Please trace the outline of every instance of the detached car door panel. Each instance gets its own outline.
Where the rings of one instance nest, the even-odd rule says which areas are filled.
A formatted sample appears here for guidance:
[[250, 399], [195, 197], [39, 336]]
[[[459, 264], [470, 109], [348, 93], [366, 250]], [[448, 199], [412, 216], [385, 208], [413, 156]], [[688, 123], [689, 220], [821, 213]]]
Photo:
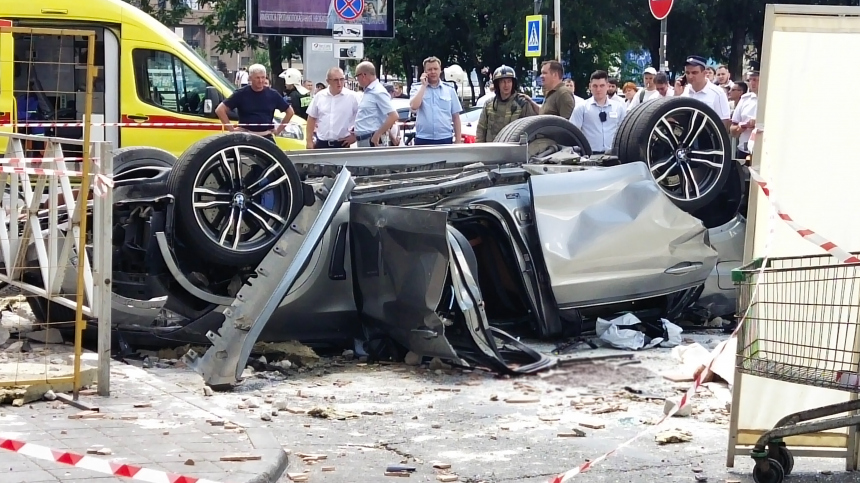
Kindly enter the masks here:
[[379, 326], [399, 343], [424, 355], [459, 360], [458, 356], [445, 337], [445, 323], [436, 313], [448, 275], [449, 252], [446, 229], [447, 217], [446, 212], [351, 202], [350, 207], [350, 226], [356, 302], [360, 313], [367, 323]]
[[609, 168], [531, 177], [529, 181], [539, 239], [553, 293], [560, 307], [571, 308], [632, 300], [668, 294], [701, 284], [705, 281], [716, 264], [718, 254], [708, 245], [706, 229], [699, 220], [677, 208], [662, 192], [654, 181], [645, 163], [630, 163]]

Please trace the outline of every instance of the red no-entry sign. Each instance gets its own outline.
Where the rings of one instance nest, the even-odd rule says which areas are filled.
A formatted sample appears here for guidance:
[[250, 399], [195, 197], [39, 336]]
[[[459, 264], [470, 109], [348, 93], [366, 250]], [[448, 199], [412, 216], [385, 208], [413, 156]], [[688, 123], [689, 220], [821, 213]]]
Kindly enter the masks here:
[[662, 20], [667, 17], [673, 5], [674, 0], [649, 0], [649, 4], [650, 10], [653, 16], [658, 20]]

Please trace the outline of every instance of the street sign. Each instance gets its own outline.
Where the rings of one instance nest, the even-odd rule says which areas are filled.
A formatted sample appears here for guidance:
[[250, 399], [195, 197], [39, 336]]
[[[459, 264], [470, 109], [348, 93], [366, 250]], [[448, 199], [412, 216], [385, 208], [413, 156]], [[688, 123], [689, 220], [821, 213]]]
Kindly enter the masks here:
[[365, 7], [365, 3], [364, 0], [335, 0], [335, 10], [339, 18], [349, 21], [356, 20], [361, 17]]
[[336, 24], [333, 25], [332, 34], [334, 40], [363, 40], [363, 24], [358, 23], [354, 24]]
[[364, 58], [363, 43], [337, 43], [335, 51], [335, 57], [339, 59], [360, 60]]
[[666, 18], [670, 12], [674, 2], [674, 0], [649, 0], [649, 7], [652, 14], [657, 20], [662, 20]]
[[543, 53], [544, 21], [544, 16], [540, 15], [532, 15], [526, 17], [525, 41], [525, 57], [541, 57]]

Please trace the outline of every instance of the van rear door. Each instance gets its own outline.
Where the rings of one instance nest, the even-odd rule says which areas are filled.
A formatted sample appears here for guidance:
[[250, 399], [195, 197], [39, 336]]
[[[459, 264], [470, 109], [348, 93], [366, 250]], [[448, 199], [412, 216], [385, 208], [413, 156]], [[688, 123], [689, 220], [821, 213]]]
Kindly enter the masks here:
[[[12, 127], [7, 125], [13, 121], [13, 114], [14, 110], [13, 101], [14, 97], [12, 85], [14, 74], [14, 53], [13, 36], [11, 31], [7, 29], [13, 25], [11, 20], [0, 19], [0, 125], [0, 132], [12, 132]], [[6, 145], [6, 138], [0, 138], [0, 149], [5, 151]], [[2, 28], [7, 28], [4, 32]]]
[[204, 114], [204, 100], [208, 84], [205, 77], [195, 70], [169, 49], [160, 44], [123, 39], [122, 94], [122, 123], [121, 136], [122, 146], [157, 146], [178, 156], [194, 142], [224, 130], [219, 121]]

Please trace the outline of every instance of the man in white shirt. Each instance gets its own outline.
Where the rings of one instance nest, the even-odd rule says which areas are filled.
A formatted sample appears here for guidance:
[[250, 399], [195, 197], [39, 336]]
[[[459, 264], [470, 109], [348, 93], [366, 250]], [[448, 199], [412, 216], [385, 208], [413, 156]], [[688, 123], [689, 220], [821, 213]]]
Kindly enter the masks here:
[[738, 138], [738, 149], [736, 154], [736, 158], [745, 160], [750, 153], [748, 146], [752, 132], [756, 125], [757, 101], [757, 93], [759, 85], [759, 72], [752, 72], [749, 76], [748, 84], [749, 90], [742, 96], [734, 110], [730, 132], [732, 136]]
[[717, 115], [725, 123], [727, 130], [731, 124], [731, 115], [727, 95], [724, 89], [708, 81], [705, 72], [707, 66], [705, 58], [693, 55], [687, 58], [685, 64], [685, 75], [676, 80], [674, 96], [690, 97], [701, 101], [713, 109]]
[[242, 67], [236, 74], [235, 84], [240, 88], [247, 86], [249, 82], [249, 75], [246, 68]]
[[575, 81], [571, 78], [565, 78], [564, 81], [565, 86], [570, 90], [573, 95], [574, 99], [574, 106], [584, 103], [585, 99], [582, 98], [575, 94]]
[[476, 107], [483, 107], [488, 101], [492, 100], [495, 96], [494, 87], [492, 83], [487, 83], [486, 88], [486, 93], [478, 99], [476, 103]]
[[571, 116], [570, 121], [583, 132], [594, 154], [602, 154], [610, 151], [614, 137], [627, 111], [624, 103], [619, 100], [608, 98], [609, 77], [606, 71], [598, 70], [591, 75], [589, 87], [592, 94], [591, 98], [576, 106]]
[[640, 89], [634, 96], [630, 103], [629, 108], [631, 110], [637, 106], [643, 104], [649, 100], [658, 98], [660, 95], [656, 88], [654, 80], [657, 73], [655, 68], [649, 67], [644, 70], [643, 77], [644, 88]]
[[306, 149], [319, 149], [348, 147], [355, 142], [355, 136], [351, 131], [357, 115], [359, 101], [354, 92], [344, 87], [345, 81], [345, 76], [341, 68], [333, 67], [327, 73], [327, 80], [328, 88], [321, 91], [313, 97], [307, 111], [306, 137]]
[[725, 65], [721, 65], [717, 67], [715, 77], [715, 82], [718, 86], [730, 89], [735, 85], [731, 79], [731, 75], [729, 71]]

